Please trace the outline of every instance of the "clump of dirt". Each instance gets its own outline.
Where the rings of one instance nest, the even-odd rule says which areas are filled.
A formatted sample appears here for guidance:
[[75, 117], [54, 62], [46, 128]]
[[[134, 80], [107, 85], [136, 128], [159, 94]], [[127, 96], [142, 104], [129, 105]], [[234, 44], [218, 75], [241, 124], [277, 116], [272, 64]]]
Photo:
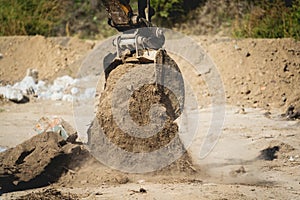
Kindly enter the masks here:
[[[163, 148], [168, 152], [168, 156], [159, 159], [156, 157], [144, 164], [151, 167], [155, 163], [159, 163], [164, 162], [164, 159], [174, 159], [176, 161], [167, 167], [156, 172], [156, 174], [172, 174], [172, 172], [195, 173], [196, 170], [193, 166], [191, 157], [184, 147], [178, 134], [178, 126], [174, 121], [178, 113], [175, 113], [180, 110], [178, 102], [174, 102], [174, 94], [159, 85], [149, 84], [145, 84], [138, 89], [132, 92], [130, 99], [126, 99], [126, 95], [121, 95], [125, 92], [130, 92], [131, 81], [130, 77], [128, 80], [122, 79], [122, 82], [124, 91], [116, 91], [115, 89], [121, 78], [126, 74], [130, 73], [131, 70], [139, 65], [137, 64], [125, 63], [112, 70], [106, 80], [106, 86], [100, 97], [96, 118], [90, 128], [89, 135], [89, 143], [91, 151], [97, 154], [104, 151], [108, 154], [107, 159], [116, 159], [117, 151], [113, 148], [104, 150], [102, 144], [104, 140], [99, 132], [101, 128], [105, 136], [111, 143], [126, 152], [138, 154], [149, 157], [149, 153], [156, 151]], [[135, 134], [139, 134], [142, 130], [134, 129], [126, 129], [130, 124], [123, 123], [124, 119], [117, 123], [118, 117], [114, 116], [112, 105], [113, 97], [113, 92], [118, 92], [118, 104], [128, 104], [129, 116], [137, 126], [142, 127], [154, 123], [157, 128], [156, 134], [152, 134], [150, 129], [143, 131], [147, 137], [135, 137]], [[159, 128], [159, 124], [152, 120], [154, 118], [160, 118], [164, 120], [164, 124]], [[143, 71], [138, 72], [141, 77], [146, 76], [151, 77], [153, 74]], [[139, 160], [130, 160], [133, 158], [129, 158], [124, 162], [131, 162], [132, 166], [135, 166], [135, 162], [142, 162]], [[162, 105], [164, 108], [153, 111], [152, 108], [153, 105]], [[155, 69], [155, 64], [147, 64], [147, 69]], [[177, 161], [175, 157], [179, 155], [181, 155]], [[123, 162], [114, 160], [114, 163], [119, 162]], [[126, 125], [125, 131], [122, 127]], [[130, 130], [130, 135], [126, 130]]]
[[44, 132], [46, 133], [39, 134], [21, 144], [18, 145], [14, 148], [9, 149], [4, 152], [0, 153], [0, 176], [3, 181], [0, 182], [1, 191], [4, 192], [29, 189], [45, 186], [56, 181], [67, 171], [69, 163], [73, 161], [72, 157], [79, 157], [79, 155], [84, 153], [80, 145], [76, 144], [68, 143], [57, 133], [49, 132]]
[[44, 189], [43, 191], [39, 192], [33, 192], [23, 196], [18, 197], [17, 200], [29, 199], [32, 200], [72, 200], [79, 199], [79, 197], [77, 195], [68, 193], [69, 194], [64, 194], [57, 190], [53, 188], [48, 188], [50, 189]]
[[277, 155], [275, 155], [277, 151], [278, 152], [280, 148], [279, 146], [275, 146], [273, 147], [269, 147], [260, 151], [260, 155], [258, 157], [259, 159], [266, 160], [272, 160], [277, 159]]
[[0, 105], [8, 104], [9, 102], [10, 101], [2, 96], [4, 95], [0, 95]]
[[264, 149], [260, 151], [260, 156], [259, 154], [258, 159], [271, 161], [275, 159], [277, 159], [284, 158], [286, 154], [294, 150], [294, 149], [295, 148], [290, 145], [282, 142], [276, 141], [272, 141], [267, 148]]
[[293, 120], [300, 119], [300, 109], [296, 111], [295, 112], [295, 108], [292, 104], [291, 106], [289, 106], [285, 114], [284, 114], [281, 116], [288, 118], [286, 119]]

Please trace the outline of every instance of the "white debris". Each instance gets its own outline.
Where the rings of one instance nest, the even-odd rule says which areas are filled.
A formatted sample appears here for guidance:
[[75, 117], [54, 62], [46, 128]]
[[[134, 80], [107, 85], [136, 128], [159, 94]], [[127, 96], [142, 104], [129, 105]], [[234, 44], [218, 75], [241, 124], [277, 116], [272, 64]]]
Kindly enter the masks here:
[[72, 102], [73, 100], [73, 96], [69, 94], [65, 94], [64, 96], [63, 94], [62, 100], [65, 101]]
[[40, 82], [39, 80], [36, 86], [36, 89], [39, 91], [43, 91], [47, 90], [46, 82], [40, 80]]
[[295, 160], [296, 159], [292, 156], [290, 156], [289, 160], [290, 162], [294, 162]]
[[8, 99], [11, 100], [18, 102], [22, 101], [24, 97], [21, 90], [13, 88], [13, 87], [9, 85], [5, 87], [0, 87], [0, 95], [3, 95], [3, 97]]
[[38, 75], [39, 73], [37, 69], [27, 69], [26, 74], [26, 76], [29, 76], [33, 78], [35, 83], [38, 83]]
[[51, 100], [58, 101], [58, 100], [62, 100], [63, 96], [63, 93], [61, 92], [54, 92], [53, 94], [52, 92], [51, 99]]
[[0, 53], [0, 59], [2, 59], [4, 57], [3, 54]]
[[[35, 80], [35, 78], [29, 75], [32, 74], [37, 78], [37, 70], [28, 70], [26, 75], [22, 81], [16, 83], [12, 86], [8, 85], [0, 87], [0, 95], [2, 94], [5, 98], [19, 102], [27, 95], [33, 95], [39, 99], [47, 100], [62, 101], [66, 101], [71, 102], [74, 100], [85, 100], [89, 99], [94, 98], [96, 93], [96, 89], [92, 87], [91, 83], [94, 83], [96, 77], [85, 77], [78, 79], [74, 79], [69, 76], [65, 76], [59, 77], [53, 81], [53, 84], [48, 84], [44, 81], [40, 80]], [[93, 79], [91, 82], [91, 78]]]
[[235, 50], [242, 50], [236, 43], [234, 46]]
[[38, 98], [41, 99], [46, 100], [47, 99], [51, 99], [51, 96], [53, 94], [49, 91], [45, 91], [38, 93]]
[[79, 89], [75, 87], [74, 86], [71, 90], [71, 94], [74, 95], [76, 95], [79, 91]]
[[3, 147], [0, 146], [0, 153], [6, 151], [7, 148]]
[[31, 89], [36, 90], [36, 84], [33, 78], [34, 77], [28, 76], [27, 76], [20, 82], [16, 83], [13, 87], [13, 88], [21, 90], [24, 94], [26, 94], [28, 89], [33, 88]]
[[93, 98], [94, 98], [96, 93], [96, 89], [94, 88], [87, 88], [85, 91], [84, 95], [86, 99]]
[[61, 85], [53, 84], [53, 85], [49, 87], [50, 92], [54, 93], [57, 92], [62, 92], [64, 89], [65, 88]]
[[71, 85], [75, 84], [75, 80], [71, 77], [66, 75], [67, 76], [60, 77], [54, 80], [54, 84], [52, 85], [62, 86], [60, 87], [65, 88]]

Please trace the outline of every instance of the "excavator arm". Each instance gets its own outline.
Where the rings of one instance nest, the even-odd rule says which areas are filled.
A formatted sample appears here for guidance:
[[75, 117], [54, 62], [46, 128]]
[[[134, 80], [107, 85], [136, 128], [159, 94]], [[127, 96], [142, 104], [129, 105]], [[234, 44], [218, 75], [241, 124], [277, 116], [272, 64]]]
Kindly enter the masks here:
[[115, 28], [119, 31], [122, 32], [135, 28], [150, 27], [152, 26], [151, 22], [151, 18], [154, 14], [154, 10], [150, 5], [150, 0], [138, 0], [138, 14], [135, 14], [132, 9], [130, 5], [130, 0], [101, 0], [102, 4], [106, 7], [106, 10], [108, 14], [108, 21], [109, 25]]

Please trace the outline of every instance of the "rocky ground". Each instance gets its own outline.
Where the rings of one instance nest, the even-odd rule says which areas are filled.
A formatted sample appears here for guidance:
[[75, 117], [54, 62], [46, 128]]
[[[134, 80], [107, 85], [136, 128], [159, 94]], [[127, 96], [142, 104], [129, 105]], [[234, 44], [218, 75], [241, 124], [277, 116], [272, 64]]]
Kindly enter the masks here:
[[[64, 163], [61, 173], [50, 185], [44, 184], [42, 188], [22, 188], [27, 190], [4, 193], [1, 198], [8, 199], [162, 199], [298, 199], [300, 187], [300, 147], [299, 122], [297, 112], [300, 106], [300, 43], [290, 39], [253, 39], [237, 40], [226, 38], [200, 36], [194, 38], [212, 58], [222, 79], [225, 90], [226, 111], [222, 133], [217, 144], [211, 153], [204, 159], [200, 159], [199, 154], [203, 140], [211, 124], [212, 111], [211, 94], [203, 78], [206, 74], [197, 74], [187, 62], [174, 55], [173, 59], [177, 62], [184, 76], [197, 98], [200, 110], [196, 118], [191, 117], [200, 127], [188, 150], [197, 169], [197, 173], [134, 174], [120, 172], [104, 166], [84, 151], [73, 153], [64, 145], [57, 145], [61, 140], [51, 140], [53, 146], [52, 156], [57, 157], [64, 151], [71, 153], [70, 162]], [[74, 38], [47, 38], [36, 36], [34, 37], [10, 37], [0, 38], [0, 80], [2, 86], [22, 81], [28, 68], [36, 69], [39, 73], [39, 79], [50, 85], [54, 85], [54, 80], [65, 75], [76, 78], [76, 74], [82, 62], [99, 41], [85, 41]], [[74, 127], [78, 126], [77, 121], [73, 119], [73, 110], [72, 103], [62, 99], [45, 100], [29, 95], [30, 101], [24, 104], [17, 104], [2, 98], [0, 102], [0, 145], [1, 149], [12, 148], [37, 135], [33, 128], [37, 121], [43, 116], [51, 117], [56, 116], [62, 117]], [[10, 173], [16, 177], [30, 173], [24, 170], [24, 163], [40, 156], [41, 151], [24, 160], [16, 158], [16, 168], [22, 173]], [[87, 128], [92, 119], [89, 109], [81, 112], [84, 124]], [[64, 94], [71, 94], [72, 87], [62, 88]], [[0, 159], [8, 161], [8, 157], [5, 151]], [[42, 170], [43, 165], [39, 165], [35, 171]], [[0, 176], [1, 182], [6, 181], [5, 177]], [[35, 151], [42, 149], [36, 147]], [[211, 73], [208, 69], [207, 74]]]

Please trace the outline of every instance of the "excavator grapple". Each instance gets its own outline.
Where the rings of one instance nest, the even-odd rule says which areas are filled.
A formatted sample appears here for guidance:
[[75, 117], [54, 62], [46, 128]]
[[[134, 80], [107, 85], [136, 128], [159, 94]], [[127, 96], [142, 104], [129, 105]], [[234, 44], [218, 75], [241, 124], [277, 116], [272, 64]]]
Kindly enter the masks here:
[[[105, 86], [103, 91], [99, 98], [99, 102], [96, 117], [88, 133], [88, 145], [92, 151], [97, 151], [101, 154], [117, 155], [118, 149], [122, 149], [129, 152], [138, 153], [152, 152], [161, 148], [174, 140], [173, 150], [179, 153], [185, 150], [177, 134], [178, 126], [174, 121], [181, 115], [184, 103], [184, 83], [182, 75], [179, 68], [176, 63], [168, 54], [164, 48], [165, 38], [163, 30], [152, 25], [151, 21], [154, 11], [150, 4], [149, 0], [138, 1], [139, 8], [138, 14], [134, 14], [127, 0], [102, 0], [103, 5], [105, 6], [108, 14], [108, 23], [122, 33], [115, 38], [113, 44], [116, 50], [115, 54], [107, 55], [104, 60], [105, 76]], [[106, 138], [120, 148], [109, 152], [103, 152], [103, 144], [99, 146], [99, 141], [106, 141]]]

